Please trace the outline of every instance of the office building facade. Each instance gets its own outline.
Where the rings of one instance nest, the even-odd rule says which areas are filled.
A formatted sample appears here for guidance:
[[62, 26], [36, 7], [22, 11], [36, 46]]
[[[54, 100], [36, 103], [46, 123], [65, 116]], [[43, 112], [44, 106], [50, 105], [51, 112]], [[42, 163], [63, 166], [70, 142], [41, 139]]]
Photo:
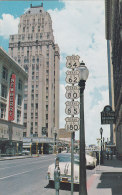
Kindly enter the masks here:
[[[9, 154], [14, 155], [18, 152], [22, 150], [23, 132], [24, 127], [23, 126], [24, 103], [24, 81], [26, 81], [28, 77], [27, 74], [22, 67], [20, 67], [18, 63], [16, 63], [1, 47], [0, 49], [0, 153], [3, 154]], [[17, 148], [18, 146], [18, 150], [17, 152]]]
[[32, 3], [30, 9], [25, 12], [20, 18], [20, 22], [18, 28], [18, 34], [10, 36], [9, 45], [9, 53], [25, 70], [28, 74], [28, 80], [25, 85], [24, 98], [24, 126], [25, 128], [23, 133], [23, 137], [44, 137], [51, 138], [54, 136], [53, 132], [55, 128], [59, 129], [59, 61], [60, 59], [59, 48], [57, 44], [55, 44], [53, 33], [52, 25], [52, 21], [49, 13], [44, 10], [43, 5], [39, 6], [32, 6]]
[[117, 153], [119, 157], [122, 157], [122, 24], [122, 0], [115, 0], [117, 1], [111, 0], [105, 0], [106, 22], [106, 39], [110, 41], [110, 46], [111, 50], [110, 51], [110, 55], [112, 70], [111, 80], [113, 80], [114, 97], [115, 117], [116, 122], [115, 123], [115, 131], [116, 143], [116, 147]]

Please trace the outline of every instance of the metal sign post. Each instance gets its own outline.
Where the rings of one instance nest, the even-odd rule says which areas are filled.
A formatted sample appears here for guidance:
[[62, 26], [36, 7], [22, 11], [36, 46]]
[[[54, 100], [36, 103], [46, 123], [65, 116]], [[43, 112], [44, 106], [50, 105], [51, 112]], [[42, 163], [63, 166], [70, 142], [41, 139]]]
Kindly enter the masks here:
[[99, 170], [100, 168], [100, 143], [101, 139], [99, 138], [97, 138], [97, 140], [99, 151]]
[[66, 103], [66, 107], [65, 112], [67, 115], [71, 115], [71, 117], [68, 117], [64, 120], [66, 120], [66, 124], [65, 127], [66, 131], [71, 132], [71, 195], [73, 195], [73, 191], [74, 175], [74, 141], [75, 131], [79, 130], [79, 126], [80, 126], [79, 122], [79, 118], [75, 117], [74, 116], [74, 115], [78, 115], [80, 111], [79, 104], [79, 102], [74, 100], [80, 97], [79, 89], [78, 84], [76, 87], [75, 84], [77, 84], [79, 81], [79, 71], [75, 70], [73, 70], [79, 66], [80, 66], [79, 58], [81, 57], [73, 55], [72, 56], [68, 56], [66, 57], [67, 61], [66, 63], [66, 67], [72, 69], [72, 71], [69, 71], [69, 69], [66, 73], [66, 82], [69, 84], [73, 84], [70, 86], [66, 86], [66, 93], [65, 95], [67, 99], [71, 99], [71, 101], [67, 101]]

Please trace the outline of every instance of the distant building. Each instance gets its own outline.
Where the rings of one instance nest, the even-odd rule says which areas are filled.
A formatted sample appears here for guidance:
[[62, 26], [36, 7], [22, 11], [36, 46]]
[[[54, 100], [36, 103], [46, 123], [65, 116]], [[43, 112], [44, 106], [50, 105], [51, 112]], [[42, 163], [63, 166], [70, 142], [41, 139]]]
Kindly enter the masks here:
[[105, 16], [106, 24], [106, 38], [109, 42], [109, 46], [110, 50], [108, 55], [110, 55], [111, 71], [110, 78], [111, 76], [111, 81], [113, 81], [112, 92], [112, 102], [114, 99], [115, 117], [116, 121], [115, 128], [114, 137], [116, 140], [116, 147], [118, 155], [122, 157], [122, 0], [105, 0], [105, 8], [106, 18]]
[[10, 36], [9, 45], [9, 53], [25, 70], [28, 74], [28, 80], [25, 84], [24, 97], [24, 128], [23, 137], [32, 138], [37, 138], [36, 140], [41, 144], [41, 139], [37, 139], [39, 138], [43, 138], [47, 137], [47, 143], [49, 138], [54, 138], [54, 128], [59, 128], [59, 61], [60, 59], [59, 48], [57, 44], [55, 44], [54, 39], [52, 25], [52, 21], [49, 13], [44, 10], [43, 5], [39, 6], [32, 6], [20, 17], [20, 22], [18, 28], [18, 34]]
[[23, 129], [24, 129], [23, 125], [24, 105], [24, 83], [26, 79], [27, 81], [27, 75], [23, 68], [19, 66], [19, 64], [15, 62], [15, 60], [10, 57], [1, 47], [0, 49], [0, 153], [9, 154], [14, 154], [22, 150]]
[[59, 131], [58, 135], [58, 139], [63, 141], [66, 142], [64, 141], [68, 142], [71, 142], [71, 133], [66, 131], [64, 128], [60, 128]]

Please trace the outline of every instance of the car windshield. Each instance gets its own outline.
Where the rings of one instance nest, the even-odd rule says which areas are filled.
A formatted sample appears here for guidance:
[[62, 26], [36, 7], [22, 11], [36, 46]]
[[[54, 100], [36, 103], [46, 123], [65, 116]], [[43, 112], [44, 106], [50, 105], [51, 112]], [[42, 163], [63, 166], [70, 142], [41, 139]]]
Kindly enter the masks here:
[[[59, 155], [58, 158], [59, 158], [59, 162], [71, 162], [71, 155]], [[78, 156], [74, 155], [74, 162], [75, 164], [79, 164], [79, 156], [77, 155]]]

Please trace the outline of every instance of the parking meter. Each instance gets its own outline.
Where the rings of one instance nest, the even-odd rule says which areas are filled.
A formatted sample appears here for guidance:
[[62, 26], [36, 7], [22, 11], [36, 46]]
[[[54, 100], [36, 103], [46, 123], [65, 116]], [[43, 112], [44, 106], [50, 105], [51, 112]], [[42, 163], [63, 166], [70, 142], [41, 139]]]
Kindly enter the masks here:
[[56, 192], [58, 192], [60, 188], [60, 171], [59, 164], [59, 160], [57, 157], [55, 163], [54, 176], [54, 181]]

